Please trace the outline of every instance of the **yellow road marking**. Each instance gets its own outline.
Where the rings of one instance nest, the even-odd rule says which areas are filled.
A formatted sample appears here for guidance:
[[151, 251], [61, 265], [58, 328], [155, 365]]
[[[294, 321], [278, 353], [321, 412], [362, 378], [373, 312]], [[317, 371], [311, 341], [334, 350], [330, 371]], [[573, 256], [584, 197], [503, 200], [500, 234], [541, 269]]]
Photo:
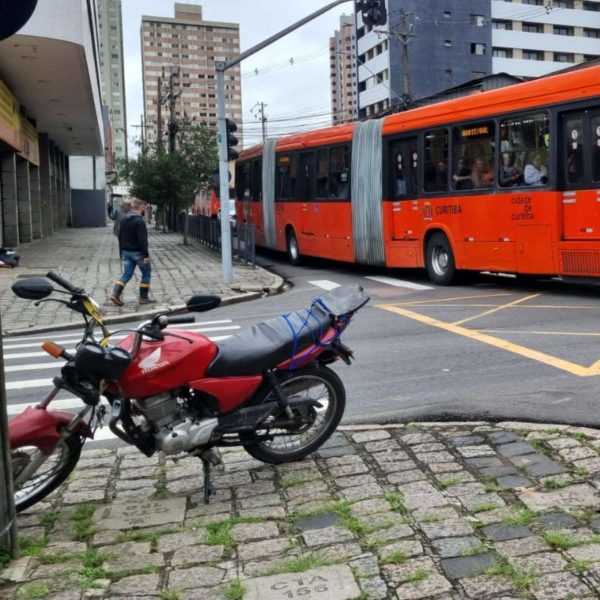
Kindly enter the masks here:
[[589, 367], [585, 367], [572, 362], [554, 357], [545, 353], [534, 350], [478, 331], [470, 330], [459, 325], [448, 323], [405, 309], [393, 304], [383, 304], [376, 307], [437, 328], [501, 349], [570, 373], [579, 376], [583, 377], [600, 375], [600, 361]]
[[480, 318], [511, 307], [522, 303], [526, 301], [539, 296], [541, 294], [537, 293], [523, 298], [518, 299], [514, 301], [494, 308], [479, 314], [454, 322], [454, 325], [458, 325]]
[[584, 337], [588, 336], [591, 337], [600, 337], [600, 333], [582, 332], [562, 332], [540, 331], [498, 330], [480, 329], [479, 331], [483, 333], [517, 334], [547, 335], [550, 336], [565, 336]]
[[398, 303], [398, 305], [404, 306], [419, 305], [423, 305], [436, 303], [450, 301], [465, 300], [483, 298], [497, 297], [502, 296], [511, 296], [515, 293], [510, 293], [506, 293], [484, 294], [464, 296], [448, 298], [441, 298], [429, 300], [421, 300], [417, 301], [407, 302]]

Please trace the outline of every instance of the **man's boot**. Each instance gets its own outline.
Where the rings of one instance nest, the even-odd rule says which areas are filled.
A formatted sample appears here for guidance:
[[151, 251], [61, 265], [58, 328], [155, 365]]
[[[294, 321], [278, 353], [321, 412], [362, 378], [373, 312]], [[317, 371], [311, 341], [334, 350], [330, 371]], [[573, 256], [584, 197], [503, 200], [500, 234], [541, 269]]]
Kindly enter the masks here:
[[140, 283], [140, 295], [139, 304], [144, 305], [155, 303], [155, 300], [149, 298], [149, 293], [150, 283]]
[[114, 285], [112, 294], [110, 297], [110, 301], [117, 306], [123, 306], [124, 304], [123, 299], [122, 301], [121, 296], [125, 286], [120, 280], [117, 280]]

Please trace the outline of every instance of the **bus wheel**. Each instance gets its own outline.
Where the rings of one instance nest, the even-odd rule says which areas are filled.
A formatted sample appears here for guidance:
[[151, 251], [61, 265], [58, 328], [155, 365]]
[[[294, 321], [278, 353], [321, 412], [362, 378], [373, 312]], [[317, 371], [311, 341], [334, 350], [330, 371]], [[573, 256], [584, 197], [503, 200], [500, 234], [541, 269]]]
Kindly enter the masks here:
[[454, 280], [456, 276], [455, 260], [450, 242], [443, 233], [435, 233], [428, 241], [426, 249], [426, 267], [430, 280], [437, 285], [450, 285]]
[[295, 266], [300, 265], [301, 261], [301, 257], [298, 243], [297, 238], [294, 231], [290, 229], [287, 234], [287, 249], [288, 259], [290, 263]]

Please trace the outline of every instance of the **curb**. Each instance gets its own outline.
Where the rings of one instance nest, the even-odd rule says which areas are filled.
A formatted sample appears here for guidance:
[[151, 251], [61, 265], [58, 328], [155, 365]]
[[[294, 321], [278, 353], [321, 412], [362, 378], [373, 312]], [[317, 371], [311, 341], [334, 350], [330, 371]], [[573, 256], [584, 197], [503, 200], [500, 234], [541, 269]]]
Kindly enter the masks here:
[[[266, 287], [241, 284], [233, 287], [241, 293], [221, 298], [221, 306], [226, 306], [248, 301], [255, 300], [266, 295], [275, 295], [285, 291], [285, 282], [283, 278], [273, 273], [269, 272], [274, 278], [275, 282], [271, 285]], [[81, 328], [83, 323], [68, 323], [64, 322], [48, 326], [32, 327], [20, 329], [8, 329], [2, 331], [2, 336], [6, 338], [55, 331], [64, 331]], [[103, 322], [107, 325], [118, 324], [134, 320], [141, 320], [152, 318], [160, 310], [184, 310], [185, 304], [177, 305], [160, 308], [157, 305], [153, 311], [141, 311], [107, 317]]]
[[[82, 328], [82, 323], [59, 323], [51, 326], [33, 327], [25, 329], [6, 330], [2, 332], [4, 337], [11, 337], [56, 331], [64, 331]], [[107, 325], [118, 324], [138, 319], [142, 320], [154, 317], [161, 310], [181, 310], [187, 307], [183, 304], [160, 308], [158, 307], [152, 311], [143, 311], [108, 317], [103, 321]], [[248, 292], [222, 298], [220, 306], [225, 306], [257, 299], [263, 296], [261, 292]]]

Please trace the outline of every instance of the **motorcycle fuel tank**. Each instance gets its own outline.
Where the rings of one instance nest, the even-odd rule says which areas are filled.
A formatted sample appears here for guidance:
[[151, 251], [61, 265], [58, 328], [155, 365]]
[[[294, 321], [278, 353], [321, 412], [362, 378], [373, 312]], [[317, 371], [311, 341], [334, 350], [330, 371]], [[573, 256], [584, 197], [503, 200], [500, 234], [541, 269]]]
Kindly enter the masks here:
[[[187, 331], [177, 330], [166, 331], [185, 338], [181, 339], [166, 335], [164, 341], [144, 340], [135, 359], [118, 380], [126, 398], [141, 398], [166, 392], [188, 385], [192, 381], [204, 377], [206, 370], [218, 352], [216, 345], [203, 335]], [[129, 336], [118, 344], [122, 349], [131, 350], [134, 336]]]

